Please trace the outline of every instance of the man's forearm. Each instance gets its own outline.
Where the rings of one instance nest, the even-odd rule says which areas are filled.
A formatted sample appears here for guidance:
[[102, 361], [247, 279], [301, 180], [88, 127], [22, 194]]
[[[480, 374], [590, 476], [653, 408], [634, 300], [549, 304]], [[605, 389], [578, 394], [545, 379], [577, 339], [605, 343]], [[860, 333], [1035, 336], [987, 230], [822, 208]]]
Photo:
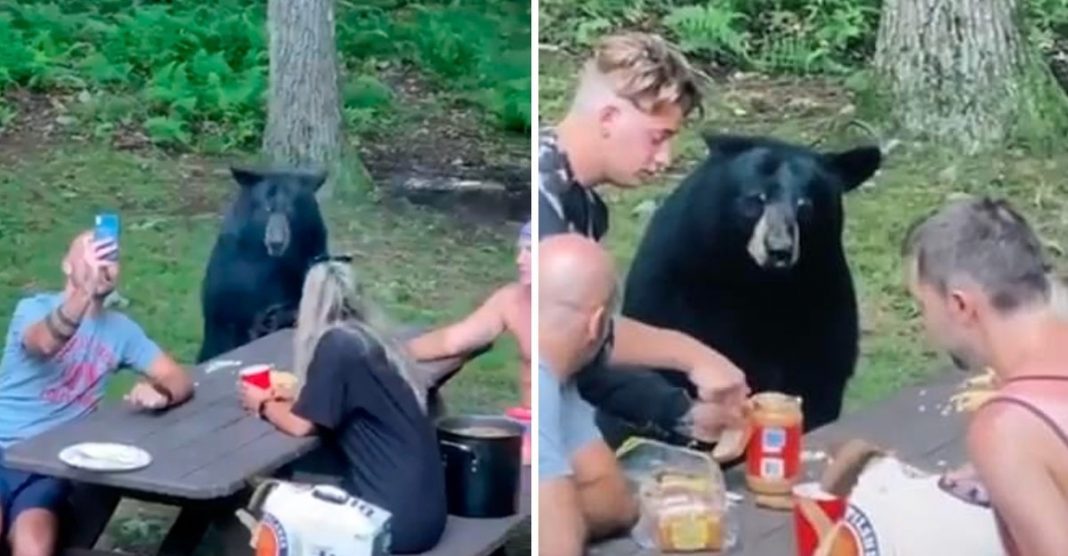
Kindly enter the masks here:
[[406, 346], [412, 358], [418, 361], [427, 361], [449, 357], [453, 356], [454, 349], [450, 349], [449, 336], [449, 328], [444, 328], [427, 333], [420, 336], [409, 341]]
[[174, 375], [165, 381], [157, 381], [157, 389], [161, 387], [168, 392], [171, 399], [169, 404], [173, 406], [182, 404], [190, 399], [194, 390], [192, 380], [184, 373]]
[[611, 364], [676, 370], [687, 373], [692, 370], [692, 361], [699, 359], [700, 351], [710, 349], [686, 334], [673, 330], [648, 325], [627, 317], [619, 316], [615, 324], [615, 340], [611, 358]]
[[42, 319], [27, 328], [23, 338], [23, 344], [26, 349], [37, 356], [46, 358], [54, 356], [73, 338], [82, 320], [93, 302], [93, 298], [87, 293], [77, 290], [70, 295], [65, 297], [62, 303], [50, 312]]
[[503, 324], [464, 321], [422, 335], [409, 341], [406, 346], [412, 358], [418, 361], [427, 361], [462, 356], [491, 343], [503, 330]]

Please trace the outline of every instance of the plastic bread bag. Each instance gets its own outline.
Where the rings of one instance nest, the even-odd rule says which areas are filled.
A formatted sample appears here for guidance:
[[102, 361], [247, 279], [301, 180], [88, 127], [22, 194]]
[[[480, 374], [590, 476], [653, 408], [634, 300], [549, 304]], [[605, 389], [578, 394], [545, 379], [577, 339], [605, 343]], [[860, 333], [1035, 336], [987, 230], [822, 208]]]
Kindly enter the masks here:
[[638, 522], [631, 531], [632, 538], [644, 548], [667, 554], [698, 552], [706, 554], [728, 554], [738, 547], [739, 531], [736, 513], [731, 510], [734, 503], [727, 492], [724, 477], [718, 464], [705, 453], [648, 439], [630, 438], [617, 451], [617, 457], [634, 495], [638, 498], [640, 514]]

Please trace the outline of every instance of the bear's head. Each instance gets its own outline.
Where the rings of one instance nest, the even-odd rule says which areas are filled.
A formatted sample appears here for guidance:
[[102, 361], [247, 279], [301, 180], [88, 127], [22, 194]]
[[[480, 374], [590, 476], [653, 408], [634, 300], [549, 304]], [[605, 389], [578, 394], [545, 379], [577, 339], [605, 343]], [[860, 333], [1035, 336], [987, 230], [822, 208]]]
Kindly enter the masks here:
[[704, 217], [699, 225], [716, 227], [703, 230], [703, 234], [742, 250], [760, 269], [780, 271], [795, 268], [804, 253], [840, 245], [843, 220], [842, 197], [870, 178], [882, 164], [882, 154], [878, 146], [865, 146], [839, 152], [823, 152], [769, 138], [728, 135], [706, 135], [705, 140], [710, 154], [696, 175], [698, 195], [696, 205], [716, 213], [715, 218]]
[[268, 255], [277, 258], [292, 254], [296, 242], [317, 240], [325, 234], [325, 228], [315, 194], [325, 182], [326, 173], [294, 170], [258, 170], [234, 167], [231, 172], [240, 189], [229, 223], [244, 245], [262, 245]]

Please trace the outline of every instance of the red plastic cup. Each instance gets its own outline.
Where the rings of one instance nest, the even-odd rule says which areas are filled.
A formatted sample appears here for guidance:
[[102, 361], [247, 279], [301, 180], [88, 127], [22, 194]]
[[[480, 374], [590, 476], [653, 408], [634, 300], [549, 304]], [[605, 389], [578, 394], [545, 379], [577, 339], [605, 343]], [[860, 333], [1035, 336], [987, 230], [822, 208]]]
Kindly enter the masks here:
[[531, 421], [531, 412], [530, 408], [518, 406], [514, 406], [506, 409], [506, 415], [510, 418], [521, 423], [524, 427], [524, 432], [522, 442], [522, 461], [524, 465], [529, 465], [531, 460], [531, 442], [529, 425]]
[[807, 482], [794, 486], [793, 491], [793, 507], [797, 552], [798, 556], [813, 556], [824, 537], [830, 533], [835, 524], [844, 519], [847, 507], [847, 500], [823, 491], [818, 482]]
[[531, 412], [529, 408], [518, 406], [514, 406], [506, 409], [506, 415], [513, 419], [529, 423], [531, 419]]
[[271, 385], [270, 374], [271, 367], [268, 365], [253, 365], [239, 370], [239, 375], [242, 381], [250, 385], [263, 389], [269, 389]]

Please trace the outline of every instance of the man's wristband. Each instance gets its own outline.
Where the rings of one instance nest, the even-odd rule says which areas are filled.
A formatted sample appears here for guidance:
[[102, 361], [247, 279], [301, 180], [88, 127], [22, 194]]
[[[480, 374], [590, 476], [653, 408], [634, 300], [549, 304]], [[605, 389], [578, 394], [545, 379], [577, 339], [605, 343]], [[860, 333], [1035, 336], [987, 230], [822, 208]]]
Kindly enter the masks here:
[[60, 322], [68, 327], [74, 329], [78, 329], [79, 323], [74, 320], [69, 318], [62, 310], [62, 305], [59, 305], [54, 312], [56, 316]]

